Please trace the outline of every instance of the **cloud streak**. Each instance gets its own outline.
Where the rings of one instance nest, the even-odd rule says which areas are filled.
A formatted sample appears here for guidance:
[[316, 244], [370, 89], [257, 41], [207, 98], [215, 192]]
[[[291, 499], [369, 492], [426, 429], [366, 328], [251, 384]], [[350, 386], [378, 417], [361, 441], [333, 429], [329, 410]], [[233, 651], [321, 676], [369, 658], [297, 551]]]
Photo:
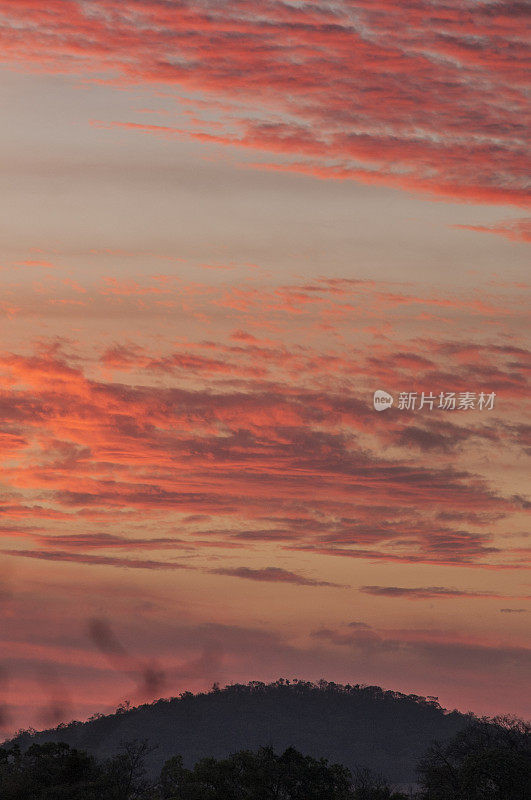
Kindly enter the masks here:
[[398, 598], [403, 598], [413, 600], [440, 599], [441, 598], [476, 598], [483, 599], [487, 598], [502, 599], [507, 599], [507, 595], [499, 594], [492, 592], [485, 592], [466, 590], [453, 589], [445, 587], [407, 587], [385, 586], [361, 586], [360, 591], [367, 594], [379, 597]]
[[105, 566], [134, 569], [161, 570], [175, 570], [190, 569], [187, 565], [166, 561], [160, 561], [145, 559], [135, 559], [107, 556], [92, 555], [58, 550], [6, 550], [2, 550], [4, 555], [51, 561], [84, 564], [88, 565]]
[[260, 569], [255, 569], [247, 567], [237, 567], [235, 568], [222, 568], [211, 570], [213, 574], [237, 577], [262, 582], [289, 583], [302, 586], [323, 586], [328, 587], [347, 588], [339, 584], [331, 582], [317, 580], [308, 578], [294, 572], [277, 567], [267, 567]]

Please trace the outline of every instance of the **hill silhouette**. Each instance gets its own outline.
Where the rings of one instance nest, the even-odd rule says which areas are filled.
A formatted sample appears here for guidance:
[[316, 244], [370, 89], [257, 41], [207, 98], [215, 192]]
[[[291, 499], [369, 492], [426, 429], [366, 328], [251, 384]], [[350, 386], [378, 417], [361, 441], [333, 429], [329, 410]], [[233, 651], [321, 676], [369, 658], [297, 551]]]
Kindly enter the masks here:
[[175, 754], [181, 754], [185, 765], [191, 766], [202, 757], [222, 758], [243, 749], [253, 750], [269, 745], [279, 751], [291, 747], [313, 756], [342, 764], [353, 770], [360, 765], [377, 771], [396, 784], [405, 785], [416, 781], [415, 765], [433, 740], [445, 741], [464, 728], [471, 716], [441, 708], [436, 698], [427, 698], [385, 690], [377, 686], [343, 685], [322, 681], [316, 684], [304, 681], [281, 679], [271, 684], [252, 682], [246, 685], [234, 684], [221, 689], [215, 685], [210, 692], [195, 694], [186, 692], [177, 697], [130, 708], [125, 704], [109, 715], [96, 715], [86, 722], [74, 721], [49, 730], [20, 732], [13, 740], [24, 749], [34, 743], [63, 742], [101, 758], [113, 755], [124, 741], [147, 740], [155, 748], [149, 757], [148, 766], [151, 773], [158, 772], [166, 760]]

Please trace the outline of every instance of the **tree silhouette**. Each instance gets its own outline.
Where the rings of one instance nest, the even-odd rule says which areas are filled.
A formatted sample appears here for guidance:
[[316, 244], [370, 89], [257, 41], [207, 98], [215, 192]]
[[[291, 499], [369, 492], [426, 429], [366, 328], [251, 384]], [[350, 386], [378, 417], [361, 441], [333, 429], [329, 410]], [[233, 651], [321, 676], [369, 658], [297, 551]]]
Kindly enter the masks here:
[[42, 745], [34, 744], [23, 754], [17, 746], [0, 749], [0, 800], [20, 800], [27, 798], [34, 800], [98, 800], [101, 786], [101, 773], [93, 757], [84, 752], [72, 749], [65, 743], [48, 743]]
[[241, 751], [225, 759], [218, 760], [211, 758], [201, 759], [192, 770], [186, 770], [179, 756], [171, 759], [163, 767], [159, 787], [163, 800], [352, 800], [350, 773], [341, 765], [331, 765], [324, 759], [317, 760], [309, 756], [304, 756], [293, 748], [289, 748], [279, 756], [269, 747], [264, 747], [255, 752]]
[[407, 796], [399, 792], [393, 792], [385, 779], [368, 768], [361, 767], [354, 770], [352, 780], [353, 800], [407, 800]]
[[146, 775], [145, 759], [152, 750], [147, 741], [133, 741], [123, 742], [121, 751], [105, 763], [103, 782], [105, 789], [105, 797], [109, 800], [134, 800], [144, 797], [149, 785]]
[[474, 720], [445, 745], [433, 744], [418, 766], [422, 800], [528, 800], [531, 796], [531, 770], [530, 725], [513, 717], [499, 717], [494, 719], [484, 718]]

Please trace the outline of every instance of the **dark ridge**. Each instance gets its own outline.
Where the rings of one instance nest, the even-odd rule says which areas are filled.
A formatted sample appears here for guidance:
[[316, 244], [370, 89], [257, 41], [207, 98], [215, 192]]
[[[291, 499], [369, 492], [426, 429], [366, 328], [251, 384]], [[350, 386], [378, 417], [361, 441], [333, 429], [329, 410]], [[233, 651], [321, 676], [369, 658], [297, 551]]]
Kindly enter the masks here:
[[187, 767], [204, 757], [223, 758], [242, 749], [253, 750], [269, 745], [279, 752], [291, 747], [309, 755], [342, 764], [352, 770], [359, 766], [367, 767], [384, 775], [393, 783], [405, 785], [416, 781], [415, 765], [433, 740], [446, 741], [463, 728], [473, 715], [444, 710], [434, 697], [424, 697], [385, 690], [377, 686], [343, 685], [322, 680], [316, 684], [304, 681], [282, 679], [270, 684], [252, 681], [246, 685], [233, 684], [221, 689], [215, 684], [208, 693], [183, 692], [180, 696], [130, 708], [126, 703], [108, 716], [96, 714], [86, 722], [75, 721], [44, 731], [20, 731], [10, 743], [17, 742], [24, 750], [33, 743], [63, 742], [92, 754], [101, 759], [115, 754], [125, 740], [147, 740], [155, 749], [149, 757], [148, 767], [151, 774], [157, 774], [166, 760], [176, 754], [181, 754]]

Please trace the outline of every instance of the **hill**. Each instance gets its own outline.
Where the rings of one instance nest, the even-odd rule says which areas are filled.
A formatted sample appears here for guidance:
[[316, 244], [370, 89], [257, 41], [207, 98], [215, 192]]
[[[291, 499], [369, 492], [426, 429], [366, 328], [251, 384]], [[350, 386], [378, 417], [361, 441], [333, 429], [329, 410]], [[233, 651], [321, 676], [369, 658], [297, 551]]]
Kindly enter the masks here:
[[464, 727], [469, 717], [455, 711], [449, 712], [440, 707], [436, 699], [384, 690], [377, 686], [343, 685], [321, 681], [317, 684], [301, 681], [290, 682], [282, 679], [271, 684], [252, 682], [246, 685], [230, 685], [221, 690], [215, 685], [209, 693], [194, 694], [187, 692], [175, 697], [132, 708], [121, 707], [112, 715], [96, 715], [86, 722], [76, 721], [40, 732], [21, 732], [15, 739], [24, 749], [34, 742], [61, 741], [102, 758], [115, 754], [123, 741], [147, 739], [155, 747], [148, 764], [150, 771], [157, 772], [169, 757], [180, 753], [188, 767], [204, 756], [220, 758], [243, 749], [256, 749], [267, 744], [280, 751], [292, 746], [304, 753], [343, 764], [352, 770], [358, 766], [366, 766], [381, 773], [395, 784], [415, 783], [415, 764], [434, 739], [445, 741]]

